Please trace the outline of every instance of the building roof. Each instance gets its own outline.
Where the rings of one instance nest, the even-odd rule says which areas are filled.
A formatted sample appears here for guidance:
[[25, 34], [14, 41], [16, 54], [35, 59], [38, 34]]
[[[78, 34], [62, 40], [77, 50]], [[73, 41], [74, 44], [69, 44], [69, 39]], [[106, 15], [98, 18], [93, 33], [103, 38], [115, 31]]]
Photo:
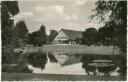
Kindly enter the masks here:
[[61, 31], [62, 31], [72, 40], [74, 40], [78, 38], [82, 38], [82, 32], [81, 31], [77, 31], [65, 29], [61, 29]]

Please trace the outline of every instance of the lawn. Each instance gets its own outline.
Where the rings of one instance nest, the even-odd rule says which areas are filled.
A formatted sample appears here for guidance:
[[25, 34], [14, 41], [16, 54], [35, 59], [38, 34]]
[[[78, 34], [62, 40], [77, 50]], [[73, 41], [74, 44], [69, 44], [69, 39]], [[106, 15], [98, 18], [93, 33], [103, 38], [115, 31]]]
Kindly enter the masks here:
[[27, 52], [38, 52], [40, 50], [44, 52], [63, 52], [75, 54], [92, 54], [105, 55], [109, 55], [116, 54], [116, 55], [120, 53], [118, 50], [117, 48], [117, 50], [113, 50], [113, 47], [115, 46], [98, 46], [90, 45], [92, 46], [80, 45], [45, 45], [41, 47], [30, 47], [29, 49], [27, 48], [25, 49], [29, 51]]
[[124, 76], [93, 76], [79, 75], [69, 75], [55, 74], [39, 74], [25, 73], [2, 73], [2, 81], [30, 81], [28, 80], [33, 81], [117, 81], [126, 80], [126, 77]]

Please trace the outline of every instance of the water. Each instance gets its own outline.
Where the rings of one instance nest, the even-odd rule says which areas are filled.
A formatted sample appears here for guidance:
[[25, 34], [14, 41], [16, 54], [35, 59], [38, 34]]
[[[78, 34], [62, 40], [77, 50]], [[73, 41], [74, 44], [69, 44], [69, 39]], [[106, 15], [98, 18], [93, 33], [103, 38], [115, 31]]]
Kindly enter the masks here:
[[38, 73], [53, 74], [66, 74], [81, 75], [88, 75], [84, 72], [86, 71], [82, 68], [82, 62], [81, 64], [80, 59], [70, 55], [71, 56], [66, 55], [62, 54], [64, 55], [60, 55], [56, 54], [57, 55], [52, 55], [56, 58], [57, 62], [50, 62], [50, 59], [47, 55], [47, 60], [48, 58], [46, 65], [45, 64], [45, 69], [40, 69], [42, 68], [31, 66], [33, 65], [28, 65], [29, 69], [33, 70], [33, 73]]
[[48, 74], [57, 74], [74, 75], [91, 75], [102, 76], [106, 75], [109, 76], [113, 76], [126, 75], [127, 66], [126, 68], [124, 58], [123, 56], [105, 55], [101, 55], [83, 54], [78, 54], [62, 52], [47, 53], [37, 52], [32, 52], [34, 53], [24, 54], [19, 55], [19, 63], [18, 61], [17, 66], [2, 66], [2, 72], [8, 72], [13, 73], [11, 72], [26, 73], [31, 73]]
[[[112, 61], [112, 58], [104, 55], [105, 56], [98, 55], [100, 56], [96, 55], [92, 55], [80, 54], [70, 54], [63, 52], [57, 52], [53, 53], [50, 53], [46, 55], [47, 54], [41, 55], [43, 54], [37, 55], [38, 54], [32, 55], [31, 54], [28, 58], [28, 62], [29, 61], [27, 65], [30, 71], [31, 69], [32, 73], [50, 74], [62, 74], [79, 75], [97, 75], [101, 76], [104, 75], [117, 76], [120, 74], [117, 72], [119, 69], [119, 67], [114, 65], [116, 64], [110, 61]], [[98, 63], [98, 67], [97, 65], [95, 66], [96, 65], [92, 66], [88, 64], [90, 63], [92, 64], [94, 63]], [[96, 62], [96, 60], [100, 61], [102, 62]], [[104, 66], [107, 65], [106, 64], [111, 66]]]

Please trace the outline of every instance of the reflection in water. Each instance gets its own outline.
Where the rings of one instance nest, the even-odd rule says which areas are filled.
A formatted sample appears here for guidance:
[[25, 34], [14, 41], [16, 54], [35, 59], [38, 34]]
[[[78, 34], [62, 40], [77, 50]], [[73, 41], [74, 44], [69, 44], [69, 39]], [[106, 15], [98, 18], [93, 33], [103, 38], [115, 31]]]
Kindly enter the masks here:
[[57, 61], [55, 57], [51, 54], [48, 54], [48, 58], [49, 58], [51, 63], [57, 63]]
[[19, 55], [18, 61], [19, 59], [18, 65], [17, 65], [14, 67], [6, 66], [2, 66], [3, 69], [1, 70], [4, 72], [10, 72], [31, 73], [38, 73], [55, 74], [65, 74], [82, 75], [102, 75], [119, 76], [125, 76], [127, 73], [127, 57], [126, 57], [123, 55], [110, 55], [112, 56], [104, 55], [99, 55], [75, 54], [70, 54], [62, 52], [46, 53], [39, 52], [37, 53], [32, 53]]
[[28, 64], [29, 69], [33, 70], [33, 73], [39, 73], [56, 74], [65, 74], [82, 75], [110, 75], [114, 76], [115, 74], [118, 75], [120, 74], [118, 73], [117, 73], [120, 68], [120, 67], [114, 65], [117, 65], [113, 59], [113, 57], [111, 56], [101, 55], [103, 56], [99, 55], [94, 55], [80, 54], [82, 55], [78, 54], [69, 54], [61, 52], [51, 53], [47, 54], [47, 55], [43, 53], [39, 52], [41, 53], [36, 54], [38, 53], [31, 53], [28, 57], [28, 62], [29, 66]]
[[87, 74], [90, 75], [89, 71], [94, 71], [95, 69], [95, 67], [89, 66], [88, 63], [92, 62], [93, 58], [93, 56], [87, 55], [89, 56], [86, 55], [81, 57], [81, 61], [83, 64], [82, 63], [82, 68], [84, 68]]
[[99, 75], [99, 73], [102, 73], [104, 75], [110, 75], [110, 72], [114, 71], [116, 69], [115, 65], [111, 60], [113, 59], [109, 56], [101, 55], [103, 56], [99, 55], [84, 55], [86, 56], [82, 56], [81, 61], [82, 62], [83, 62], [82, 68], [83, 67], [84, 68], [88, 75], [90, 75], [89, 71], [90, 72], [92, 72], [94, 76], [95, 75]]
[[30, 53], [27, 59], [28, 64], [33, 65], [35, 67], [37, 67], [43, 69], [45, 68], [45, 64], [47, 63], [47, 55], [41, 52], [37, 53]]
[[[47, 57], [48, 61], [47, 59], [47, 64], [46, 65], [44, 70], [43, 68], [43, 70], [37, 67], [30, 65], [28, 65], [29, 69], [33, 70], [33, 73], [40, 73], [55, 74], [66, 74], [81, 75], [86, 75], [86, 74], [83, 68], [80, 67], [82, 67], [82, 63], [80, 62], [80, 58], [77, 58], [73, 55], [64, 54], [64, 53], [60, 55], [60, 53], [58, 54], [59, 53], [54, 53], [52, 54], [51, 54], [50, 53]], [[52, 55], [52, 56], [52, 58], [56, 58], [54, 59], [52, 59], [52, 60], [57, 60], [57, 62], [51, 62], [51, 60], [50, 56], [48, 56], [50, 55]]]

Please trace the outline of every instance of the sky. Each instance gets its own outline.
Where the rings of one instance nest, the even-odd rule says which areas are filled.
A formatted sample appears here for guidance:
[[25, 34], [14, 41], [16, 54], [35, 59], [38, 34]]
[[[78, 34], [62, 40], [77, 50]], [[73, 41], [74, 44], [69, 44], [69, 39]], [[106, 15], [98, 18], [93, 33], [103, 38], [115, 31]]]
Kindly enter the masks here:
[[46, 28], [46, 33], [49, 34], [50, 32], [50, 30], [56, 30], [58, 31], [63, 28], [73, 30], [83, 31], [88, 28], [93, 27], [97, 29], [101, 26], [96, 19], [95, 19], [90, 22], [89, 23], [90, 19], [89, 16], [91, 16], [94, 12], [91, 11], [96, 7], [95, 4], [96, 1], [94, 0], [41, 0], [33, 1], [29, 0], [27, 1], [18, 1], [19, 5], [20, 13], [13, 17], [13, 18], [15, 21], [15, 23], [19, 21], [19, 20], [23, 20], [25, 21], [27, 26], [29, 30], [29, 32], [37, 31], [40, 27], [43, 24]]

